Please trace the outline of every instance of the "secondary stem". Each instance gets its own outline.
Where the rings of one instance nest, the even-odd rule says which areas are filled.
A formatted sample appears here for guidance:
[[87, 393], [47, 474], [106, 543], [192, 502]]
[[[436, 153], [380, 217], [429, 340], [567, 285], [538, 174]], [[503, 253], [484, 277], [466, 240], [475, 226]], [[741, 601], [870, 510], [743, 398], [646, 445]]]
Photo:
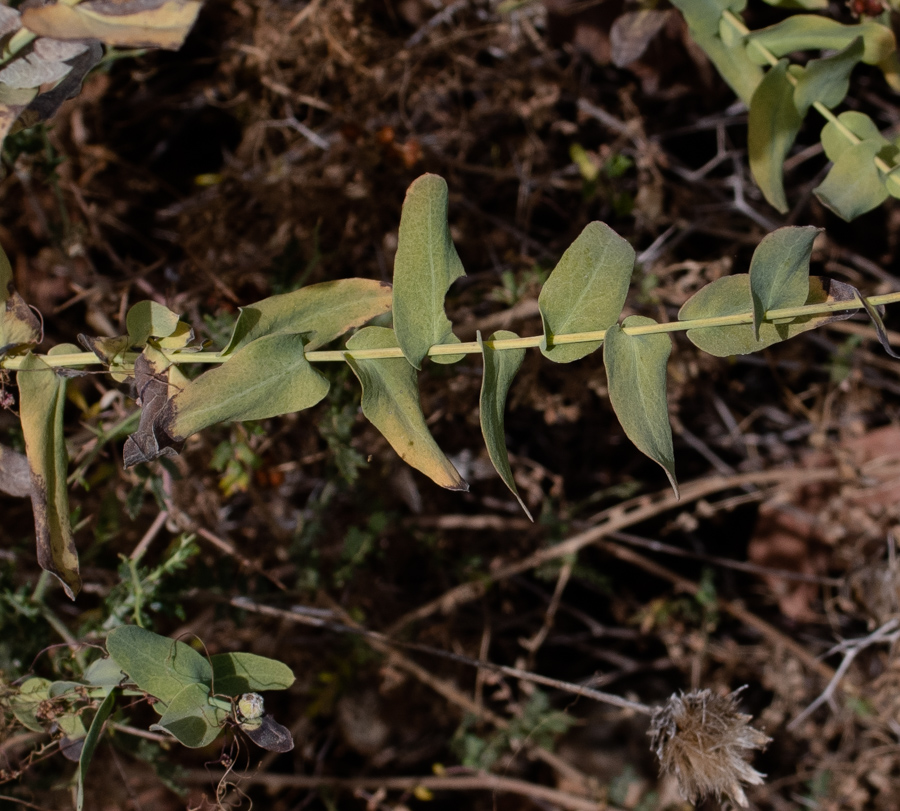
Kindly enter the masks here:
[[[844, 125], [822, 102], [816, 101], [811, 105], [847, 139], [851, 144], [856, 145], [860, 143], [861, 139]], [[731, 11], [726, 9], [723, 13], [723, 18], [739, 33], [743, 36], [748, 36], [751, 32], [739, 17]], [[772, 52], [756, 41], [750, 39], [750, 44], [753, 45], [770, 66], [775, 66], [779, 60]], [[893, 168], [882, 159], [876, 156], [874, 161], [879, 170], [886, 174], [891, 172]], [[785, 76], [792, 86], [797, 87], [798, 79], [788, 71]]]

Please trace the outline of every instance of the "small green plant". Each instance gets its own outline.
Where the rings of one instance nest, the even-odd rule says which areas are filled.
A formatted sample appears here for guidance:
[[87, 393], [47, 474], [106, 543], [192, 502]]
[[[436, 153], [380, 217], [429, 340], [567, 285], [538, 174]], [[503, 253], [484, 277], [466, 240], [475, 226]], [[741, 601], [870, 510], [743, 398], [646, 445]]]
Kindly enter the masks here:
[[84, 783], [90, 762], [120, 695], [148, 699], [161, 718], [149, 729], [166, 734], [187, 747], [200, 748], [209, 745], [229, 727], [239, 727], [258, 747], [277, 752], [290, 751], [294, 745], [289, 731], [265, 713], [261, 691], [288, 689], [294, 680], [293, 672], [281, 662], [249, 653], [224, 653], [206, 657], [185, 643], [157, 635], [138, 626], [122, 626], [110, 632], [106, 641], [108, 656], [96, 660], [84, 670], [82, 681], [51, 681], [37, 677], [29, 678], [17, 687], [5, 686], [0, 696], [0, 708], [28, 730], [53, 734], [64, 757], [78, 763], [76, 810], [81, 811], [84, 803]]
[[[766, 200], [782, 214], [789, 209], [783, 183], [783, 165], [809, 110], [814, 108], [826, 121], [820, 137], [826, 156], [834, 164], [823, 181], [814, 191], [820, 202], [848, 221], [882, 204], [889, 196], [900, 197], [900, 139], [887, 139], [868, 115], [852, 110], [835, 115], [832, 110], [842, 103], [848, 93], [851, 73], [860, 62], [878, 67], [892, 90], [900, 90], [900, 61], [888, 9], [855, 25], [845, 25], [819, 14], [797, 13], [777, 24], [751, 32], [740, 17], [747, 0], [672, 0], [688, 24], [693, 39], [702, 47], [721, 75], [749, 108], [748, 149], [751, 172]], [[772, 5], [813, 10], [828, 9], [826, 0], [766, 0]], [[827, 51], [828, 55], [810, 59], [805, 65], [792, 64], [787, 57], [798, 52]]]
[[[127, 467], [177, 454], [189, 436], [218, 423], [264, 419], [313, 407], [327, 396], [331, 383], [313, 367], [322, 362], [345, 362], [362, 385], [361, 411], [405, 461], [445, 488], [464, 491], [469, 487], [432, 437], [419, 403], [417, 373], [427, 356], [439, 364], [455, 363], [471, 353], [484, 357], [480, 409], [482, 432], [491, 461], [511, 492], [518, 497], [505, 445], [504, 412], [505, 400], [528, 347], [538, 348], [551, 362], [571, 363], [602, 347], [611, 403], [628, 438], [663, 469], [677, 494], [673, 444], [666, 399], [666, 366], [673, 344], [668, 332], [683, 331], [695, 347], [719, 357], [755, 352], [863, 308], [870, 315], [887, 351], [892, 355], [877, 306], [900, 300], [900, 293], [866, 299], [851, 285], [809, 274], [810, 256], [818, 228], [783, 227], [765, 237], [755, 251], [748, 272], [721, 278], [701, 289], [683, 305], [675, 322], [662, 324], [643, 316], [631, 315], [618, 324], [634, 270], [635, 250], [603, 222], [590, 223], [564, 254], [542, 288], [538, 301], [544, 334], [523, 338], [505, 330], [463, 345], [455, 335], [444, 311], [444, 297], [453, 281], [465, 274], [448, 231], [448, 187], [441, 177], [425, 174], [411, 185], [403, 207], [393, 285], [362, 279], [327, 282], [271, 297], [241, 309], [225, 348], [213, 352], [195, 344], [193, 329], [163, 305], [148, 301], [136, 303], [126, 315], [127, 335], [101, 338], [78, 336], [86, 352], [70, 344], [58, 345], [42, 356], [31, 351], [41, 338], [40, 320], [13, 289], [11, 266], [3, 256], [0, 268], [0, 346], [5, 349], [0, 368], [17, 371], [20, 414], [31, 480], [39, 563], [59, 578], [73, 599], [79, 588], [78, 560], [69, 516], [63, 412], [68, 377], [91, 365], [103, 365], [116, 378], [132, 376], [141, 411], [137, 429], [124, 443], [124, 462]], [[215, 367], [190, 380], [181, 369], [184, 364], [206, 364]], [[392, 310], [393, 328], [362, 325]], [[324, 350], [326, 344], [355, 328], [344, 349]]]

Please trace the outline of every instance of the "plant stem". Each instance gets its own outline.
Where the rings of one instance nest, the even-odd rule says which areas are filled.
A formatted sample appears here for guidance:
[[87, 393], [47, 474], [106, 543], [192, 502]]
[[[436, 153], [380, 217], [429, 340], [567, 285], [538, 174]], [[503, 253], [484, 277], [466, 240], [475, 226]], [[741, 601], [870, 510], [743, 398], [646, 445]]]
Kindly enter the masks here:
[[[748, 324], [753, 324], [753, 313], [747, 312], [732, 315], [638, 326], [623, 327], [623, 331], [629, 335], [644, 335]], [[863, 305], [856, 299], [852, 301], [830, 302], [770, 310], [764, 315], [767, 322], [859, 309]], [[362, 350], [318, 350], [305, 353], [309, 362], [343, 362], [349, 357], [361, 360], [399, 358], [404, 357], [401, 348]], [[217, 352], [181, 351], [167, 352], [167, 357], [175, 364], [221, 364], [231, 359], [235, 355], [222, 355]], [[102, 364], [92, 352], [38, 356], [49, 366], [59, 368], [74, 368]], [[521, 338], [484, 341], [485, 345], [496, 351], [540, 347], [545, 337], [538, 335]], [[428, 355], [481, 354], [481, 349], [476, 341], [456, 344], [436, 345], [429, 348]], [[607, 330], [589, 332], [555, 335], [552, 341], [553, 345], [603, 341]], [[868, 304], [876, 306], [900, 302], [900, 292], [867, 297]], [[17, 370], [22, 364], [23, 356], [8, 356], [0, 359], [0, 369]], [[126, 363], [133, 363], [140, 353], [128, 353], [125, 358]]]

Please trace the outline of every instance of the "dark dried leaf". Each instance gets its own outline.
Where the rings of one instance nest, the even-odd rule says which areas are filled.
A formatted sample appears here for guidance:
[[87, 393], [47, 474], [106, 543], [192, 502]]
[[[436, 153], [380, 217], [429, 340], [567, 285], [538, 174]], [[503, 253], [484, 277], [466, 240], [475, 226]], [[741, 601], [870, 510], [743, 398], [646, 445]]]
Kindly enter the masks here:
[[151, 461], [162, 456], [173, 456], [178, 454], [179, 446], [161, 426], [163, 413], [169, 398], [169, 385], [167, 373], [169, 363], [161, 353], [149, 347], [136, 359], [134, 368], [137, 402], [142, 408], [138, 430], [126, 440], [123, 450], [123, 460], [126, 468], [139, 463]]
[[30, 103], [27, 109], [33, 112], [43, 121], [53, 116], [65, 100], [75, 97], [80, 91], [85, 77], [99, 62], [103, 55], [103, 48], [99, 40], [94, 39], [78, 45], [84, 45], [86, 49], [66, 61], [72, 67], [70, 71], [60, 83], [50, 91], [41, 94]]

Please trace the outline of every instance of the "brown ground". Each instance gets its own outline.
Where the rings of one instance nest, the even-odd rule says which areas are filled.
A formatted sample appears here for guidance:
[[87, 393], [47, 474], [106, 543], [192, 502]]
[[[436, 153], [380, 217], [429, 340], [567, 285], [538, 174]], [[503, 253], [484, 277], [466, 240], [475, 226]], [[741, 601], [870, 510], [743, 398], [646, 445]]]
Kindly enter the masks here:
[[[671, 780], [658, 778], [642, 717], [553, 690], [538, 695], [530, 684], [410, 651], [388, 656], [359, 637], [237, 610], [227, 604], [236, 595], [279, 609], [306, 605], [403, 639], [656, 703], [682, 688], [745, 689], [741, 705], [774, 740], [753, 764], [769, 778], [748, 794], [756, 809], [895, 809], [900, 788], [899, 664], [891, 647], [898, 615], [896, 567], [888, 558], [900, 487], [900, 366], [881, 352], [867, 323], [850, 320], [732, 362], [703, 355], [678, 335], [669, 368], [669, 399], [683, 499], [675, 504], [660, 470], [627, 442], [609, 406], [600, 354], [561, 366], [530, 352], [511, 394], [506, 428], [517, 482], [538, 522], [529, 525], [488, 464], [477, 422], [479, 363], [425, 368], [422, 403], [438, 442], [467, 473], [469, 494], [448, 493], [406, 468], [358, 413], [358, 389], [347, 370], [334, 366], [328, 401], [297, 416], [206, 431], [171, 465], [121, 470], [121, 437], [103, 446], [72, 489], [86, 589], [73, 606], [53, 589], [46, 600], [76, 638], [101, 638], [110, 612], [130, 621], [118, 555], [128, 556], [166, 505], [171, 519], [151, 539], [143, 564], [162, 564], [181, 529], [201, 531], [187, 566], [166, 576], [146, 615], [161, 634], [197, 633], [211, 651], [244, 650], [283, 659], [298, 676], [288, 695], [270, 695], [268, 709], [296, 735], [292, 754], [262, 758], [243, 741], [225, 746], [238, 771], [224, 805], [273, 809], [683, 808]], [[118, 334], [126, 308], [145, 297], [165, 302], [221, 347], [239, 306], [304, 284], [353, 276], [390, 280], [401, 204], [408, 183], [424, 172], [440, 173], [450, 183], [452, 232], [469, 275], [453, 288], [447, 308], [463, 340], [502, 327], [528, 335], [541, 331], [535, 303], [542, 279], [585, 224], [600, 218], [632, 242], [641, 257], [626, 311], [669, 321], [693, 291], [724, 274], [743, 271], [764, 233], [786, 223], [823, 225], [812, 271], [848, 280], [870, 294], [897, 290], [897, 207], [891, 203], [847, 226], [809, 196], [825, 164], [821, 154], [795, 161], [786, 175], [793, 212], [783, 220], [761, 200], [745, 169], [745, 117], [672, 12], [640, 60], [614, 68], [608, 33], [622, 3], [533, 2], [502, 15], [492, 1], [212, 0], [182, 51], [122, 59], [95, 74], [53, 120], [47, 141], [25, 138], [0, 195], [0, 240], [14, 264], [21, 293], [44, 314], [48, 346], [87, 334]], [[223, 765], [221, 740], [207, 751], [169, 750], [120, 732], [100, 748], [89, 781], [89, 809], [211, 807]], [[0, 668], [12, 679], [57, 635], [24, 611], [38, 575], [25, 503], [7, 499]], [[74, 464], [135, 407], [106, 377], [79, 379], [68, 416]], [[68, 808], [71, 764], [45, 758], [2, 790], [46, 808]], [[413, 790], [388, 778], [478, 775], [463, 766], [486, 766], [513, 794], [482, 774], [480, 790]], [[862, 644], [832, 699], [788, 730], [787, 726], [823, 692], [847, 651], [827, 654], [841, 640], [861, 640], [880, 627], [883, 635]], [[875, 74], [863, 74], [853, 99], [885, 128], [899, 109]], [[551, 558], [504, 577], [504, 568], [589, 529], [606, 526], [573, 557]], [[455, 598], [454, 587], [502, 573], [488, 593]], [[574, 146], [601, 172], [590, 184], [572, 159]], [[60, 652], [37, 660], [40, 674], [68, 666]], [[129, 723], [146, 730], [154, 714], [136, 706]], [[567, 711], [574, 725], [557, 735], [554, 711]], [[817, 121], [802, 132], [800, 148], [816, 143]], [[365, 778], [364, 784], [334, 788], [333, 778]], [[497, 747], [492, 763], [476, 756], [484, 743]]]

